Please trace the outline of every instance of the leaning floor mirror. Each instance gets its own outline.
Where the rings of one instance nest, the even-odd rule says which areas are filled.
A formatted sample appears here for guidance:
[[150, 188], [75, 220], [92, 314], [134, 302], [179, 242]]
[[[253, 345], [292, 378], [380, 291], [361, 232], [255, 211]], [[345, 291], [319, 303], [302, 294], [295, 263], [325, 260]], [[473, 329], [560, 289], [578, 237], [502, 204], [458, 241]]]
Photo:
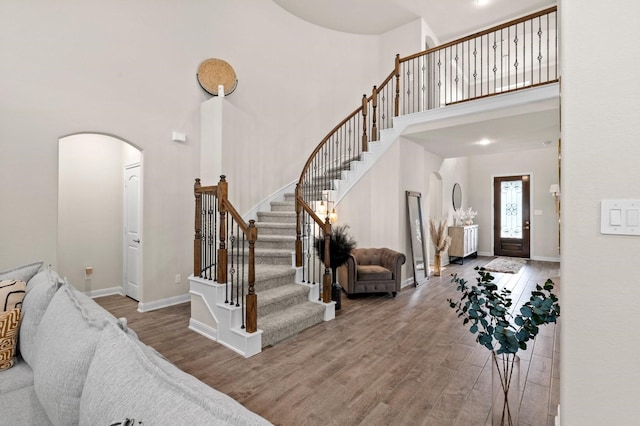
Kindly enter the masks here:
[[425, 283], [429, 276], [428, 269], [427, 254], [424, 236], [425, 236], [422, 209], [421, 193], [412, 191], [406, 191], [407, 209], [408, 227], [410, 234], [410, 239], [413, 263], [414, 281], [416, 286]]

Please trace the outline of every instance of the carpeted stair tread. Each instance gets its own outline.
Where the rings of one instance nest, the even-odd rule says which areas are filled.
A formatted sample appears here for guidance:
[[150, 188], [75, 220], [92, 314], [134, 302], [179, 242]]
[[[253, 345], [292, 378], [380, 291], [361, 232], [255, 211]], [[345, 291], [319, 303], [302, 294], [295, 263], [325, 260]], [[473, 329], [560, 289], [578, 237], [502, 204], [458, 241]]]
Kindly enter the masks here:
[[263, 331], [262, 342], [263, 347], [269, 346], [294, 335], [305, 329], [323, 321], [325, 308], [324, 305], [311, 302], [306, 302], [275, 313], [267, 315], [258, 319], [258, 328]]
[[263, 317], [275, 312], [280, 312], [292, 306], [308, 301], [309, 288], [303, 285], [291, 283], [262, 291], [257, 291], [257, 295], [259, 303], [258, 314], [259, 318]]
[[266, 241], [295, 241], [297, 237], [290, 235], [266, 234], [267, 235], [262, 235], [258, 237], [257, 242]]

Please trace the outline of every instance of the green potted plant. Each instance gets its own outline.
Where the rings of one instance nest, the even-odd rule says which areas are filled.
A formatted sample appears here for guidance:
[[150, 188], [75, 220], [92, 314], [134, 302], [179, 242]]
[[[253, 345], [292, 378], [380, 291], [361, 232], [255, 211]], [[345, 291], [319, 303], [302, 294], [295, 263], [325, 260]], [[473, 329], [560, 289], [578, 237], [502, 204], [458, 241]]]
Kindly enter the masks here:
[[540, 326], [555, 322], [560, 315], [560, 308], [557, 297], [552, 292], [555, 283], [549, 278], [542, 286], [537, 284], [529, 299], [515, 314], [511, 310], [512, 306], [511, 291], [505, 288], [500, 289], [494, 282], [494, 277], [482, 267], [475, 267], [478, 272], [477, 284], [469, 286], [466, 281], [455, 274], [452, 279], [461, 295], [459, 300], [448, 299], [449, 304], [463, 320], [463, 325], [470, 325], [469, 331], [473, 334], [477, 334], [476, 341], [491, 351], [493, 400], [492, 407], [492, 425], [517, 425], [519, 405], [519, 358], [517, 354], [519, 350], [526, 350], [528, 342], [536, 337], [540, 330]]
[[[347, 231], [349, 227], [347, 224], [340, 226], [334, 226], [331, 231], [329, 247], [330, 249], [330, 256], [329, 263], [332, 270], [332, 300], [336, 302], [336, 309], [341, 309], [341, 288], [337, 281], [337, 269], [341, 266], [346, 263], [352, 250], [357, 244], [355, 240], [351, 237]], [[315, 243], [316, 253], [321, 261], [324, 262], [325, 252], [324, 247], [324, 238], [319, 238], [315, 237]]]

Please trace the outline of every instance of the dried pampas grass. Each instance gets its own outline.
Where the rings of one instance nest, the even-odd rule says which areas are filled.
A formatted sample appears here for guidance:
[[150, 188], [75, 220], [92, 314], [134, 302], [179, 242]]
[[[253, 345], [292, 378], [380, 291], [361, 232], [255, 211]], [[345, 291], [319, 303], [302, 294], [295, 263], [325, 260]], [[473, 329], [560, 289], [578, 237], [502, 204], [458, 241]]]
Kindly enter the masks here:
[[429, 222], [430, 236], [431, 240], [437, 252], [442, 252], [447, 251], [450, 245], [451, 241], [451, 237], [447, 235], [446, 229], [447, 227], [446, 220], [437, 221], [430, 217]]

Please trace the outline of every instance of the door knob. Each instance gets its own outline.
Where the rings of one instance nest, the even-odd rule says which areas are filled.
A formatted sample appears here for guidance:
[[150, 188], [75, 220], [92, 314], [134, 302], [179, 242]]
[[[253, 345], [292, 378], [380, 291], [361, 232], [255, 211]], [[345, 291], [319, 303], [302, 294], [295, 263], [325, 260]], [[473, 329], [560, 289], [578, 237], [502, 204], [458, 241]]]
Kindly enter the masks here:
[[138, 239], [134, 239], [133, 242], [140, 243], [140, 240]]

